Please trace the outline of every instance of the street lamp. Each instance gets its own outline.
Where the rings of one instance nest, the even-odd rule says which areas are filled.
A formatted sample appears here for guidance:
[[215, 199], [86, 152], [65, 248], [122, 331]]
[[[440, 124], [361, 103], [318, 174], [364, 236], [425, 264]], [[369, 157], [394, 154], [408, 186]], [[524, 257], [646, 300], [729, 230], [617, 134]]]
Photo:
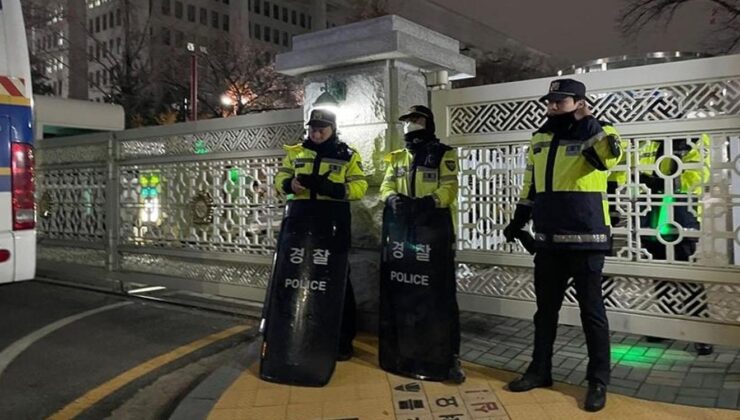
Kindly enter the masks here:
[[[190, 72], [190, 96], [191, 110], [190, 121], [196, 121], [198, 117], [198, 100], [197, 96], [198, 92], [198, 69], [196, 45], [192, 42], [187, 42], [187, 50], [191, 53]], [[207, 48], [204, 46], [199, 46], [198, 51], [207, 55]]]

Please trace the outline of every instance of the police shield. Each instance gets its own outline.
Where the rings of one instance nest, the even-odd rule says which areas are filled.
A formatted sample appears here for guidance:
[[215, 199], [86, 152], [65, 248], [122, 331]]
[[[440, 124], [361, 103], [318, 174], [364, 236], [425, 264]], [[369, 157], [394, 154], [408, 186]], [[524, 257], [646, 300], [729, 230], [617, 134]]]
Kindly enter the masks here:
[[313, 201], [300, 203], [288, 202], [281, 230], [274, 266], [263, 313], [262, 331], [264, 340], [261, 355], [260, 375], [262, 379], [285, 384], [309, 386], [324, 386], [329, 380], [335, 367], [348, 268], [349, 226], [343, 226], [326, 206], [338, 203], [317, 202]]
[[381, 265], [380, 298], [379, 358], [382, 369], [393, 373], [428, 380], [444, 380], [448, 378], [449, 371], [459, 347], [459, 320], [455, 294], [454, 235], [450, 215], [448, 209], [436, 209], [419, 217], [396, 217], [388, 205], [383, 214], [382, 258]]

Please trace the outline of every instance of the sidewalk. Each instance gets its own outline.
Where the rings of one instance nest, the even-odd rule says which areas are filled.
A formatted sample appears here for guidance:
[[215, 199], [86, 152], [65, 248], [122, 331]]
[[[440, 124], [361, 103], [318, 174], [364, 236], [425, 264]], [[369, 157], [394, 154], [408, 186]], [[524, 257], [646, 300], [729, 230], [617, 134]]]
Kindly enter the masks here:
[[[216, 372], [207, 386], [211, 390], [206, 392], [197, 388], [183, 402], [175, 414], [191, 418], [226, 419], [346, 419], [410, 419], [417, 420], [448, 419], [571, 419], [588, 418], [619, 419], [740, 419], [740, 412], [713, 408], [700, 408], [643, 400], [610, 392], [606, 409], [594, 414], [582, 411], [584, 388], [559, 382], [551, 389], [539, 389], [524, 393], [510, 393], [502, 387], [518, 374], [469, 362], [464, 364], [468, 377], [466, 383], [460, 386], [419, 381], [388, 374], [377, 366], [377, 342], [375, 337], [363, 334], [355, 342], [356, 355], [351, 361], [338, 363], [330, 384], [322, 388], [310, 388], [286, 386], [261, 381], [258, 376], [257, 354], [258, 342], [252, 345], [248, 357], [239, 361], [243, 371], [230, 367], [230, 373]], [[501, 331], [501, 325], [515, 321], [504, 318], [501, 324], [490, 324], [491, 319], [481, 318], [476, 314], [464, 314], [465, 346], [480, 348], [467, 350], [478, 359], [503, 363], [504, 356], [497, 360], [488, 355], [498, 347], [491, 344], [484, 352], [479, 338], [472, 337], [469, 332], [470, 322], [485, 321], [490, 327], [488, 331]], [[508, 361], [522, 359], [523, 348]], [[200, 403], [200, 412], [189, 410]]]

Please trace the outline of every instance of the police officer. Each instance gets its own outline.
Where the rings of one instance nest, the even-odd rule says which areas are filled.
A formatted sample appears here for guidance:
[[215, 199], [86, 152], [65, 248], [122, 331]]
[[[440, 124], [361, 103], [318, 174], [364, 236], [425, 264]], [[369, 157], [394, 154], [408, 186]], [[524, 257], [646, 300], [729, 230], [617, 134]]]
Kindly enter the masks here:
[[[640, 227], [657, 229], [658, 233], [654, 236], [641, 235], [641, 244], [654, 260], [663, 260], [667, 259], [666, 246], [658, 240], [658, 235], [666, 242], [676, 242], [678, 233], [675, 225], [668, 223], [668, 206], [673, 208], [673, 221], [683, 229], [700, 230], [700, 218], [703, 210], [702, 206], [693, 206], [693, 210], [688, 204], [688, 195], [691, 194], [695, 200], [699, 200], [710, 175], [709, 169], [710, 161], [709, 157], [710, 139], [706, 133], [688, 141], [684, 138], [661, 140], [654, 140], [643, 143], [639, 149], [639, 163], [641, 167], [654, 167], [658, 162], [658, 168], [639, 171], [640, 183], [648, 188], [653, 195], [672, 194], [664, 196], [674, 202], [651, 207], [648, 213], [640, 218]], [[662, 281], [655, 284], [658, 291], [657, 297], [665, 308], [674, 314], [707, 317], [707, 298], [705, 288], [701, 283], [683, 283], [683, 288], [674, 282]], [[697, 238], [685, 236], [673, 246], [675, 261], [689, 261], [690, 257], [696, 252]], [[695, 343], [694, 347], [699, 355], [707, 355], [713, 353], [713, 346], [703, 343]], [[671, 142], [672, 155], [679, 159], [683, 165], [679, 174], [675, 159], [658, 159], [667, 154], [665, 144]], [[688, 290], [688, 294], [683, 300], [675, 298], [675, 290]], [[656, 337], [648, 337], [648, 341], [657, 342], [663, 340]], [[674, 184], [670, 190], [666, 190], [666, 182]], [[702, 157], [701, 149], [706, 151]]]
[[444, 279], [443, 293], [448, 296], [449, 308], [438, 308], [450, 311], [445, 315], [450, 317], [452, 325], [451, 359], [448, 379], [454, 382], [461, 383], [466, 379], [458, 358], [460, 343], [459, 311], [456, 300], [456, 286], [454, 266], [454, 226], [458, 186], [457, 176], [458, 171], [456, 150], [441, 143], [435, 134], [435, 125], [433, 113], [427, 106], [416, 105], [398, 119], [404, 123], [405, 148], [391, 152], [386, 158], [387, 169], [380, 189], [381, 197], [397, 217], [413, 218], [422, 223], [440, 215], [443, 219], [435, 228], [448, 229], [451, 243], [439, 245], [453, 250], [452, 260], [443, 265], [448, 268], [443, 275]]
[[[334, 218], [340, 231], [339, 236], [343, 246], [350, 247], [350, 233], [351, 219], [349, 201], [361, 199], [365, 195], [368, 185], [362, 168], [360, 154], [337, 137], [336, 114], [324, 109], [315, 109], [311, 111], [308, 123], [308, 136], [302, 143], [285, 147], [286, 154], [275, 180], [276, 188], [286, 194], [291, 204], [289, 217], [301, 218], [309, 214]], [[353, 290], [348, 277], [337, 360], [349, 360], [353, 354], [352, 341], [356, 333], [356, 324], [355, 317], [356, 307]]]
[[601, 277], [605, 256], [610, 249], [611, 240], [608, 205], [605, 197], [607, 186], [607, 170], [618, 163], [623, 153], [617, 132], [611, 125], [597, 120], [590, 113], [585, 100], [586, 88], [584, 84], [572, 79], [562, 79], [551, 82], [548, 93], [540, 99], [547, 105], [547, 120], [533, 135], [528, 152], [528, 160], [522, 192], [511, 223], [503, 230], [508, 241], [513, 241], [516, 234], [532, 217], [534, 224], [536, 249], [534, 275], [537, 311], [534, 317], [535, 333], [533, 359], [525, 374], [507, 385], [512, 392], [523, 392], [534, 388], [551, 386], [552, 355], [559, 313], [569, 279], [573, 278], [587, 344], [589, 359], [586, 376], [589, 383], [585, 403], [586, 411], [598, 411], [604, 407], [610, 372], [609, 330], [602, 294]]

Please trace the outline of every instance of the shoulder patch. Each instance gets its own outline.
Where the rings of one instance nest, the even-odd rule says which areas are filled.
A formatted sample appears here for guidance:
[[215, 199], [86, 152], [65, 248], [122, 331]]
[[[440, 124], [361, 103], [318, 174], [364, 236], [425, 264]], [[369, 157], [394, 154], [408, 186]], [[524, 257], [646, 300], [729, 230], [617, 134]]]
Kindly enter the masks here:
[[456, 162], [453, 160], [445, 160], [445, 163], [444, 161], [446, 168], [450, 171], [454, 171], [456, 168]]

